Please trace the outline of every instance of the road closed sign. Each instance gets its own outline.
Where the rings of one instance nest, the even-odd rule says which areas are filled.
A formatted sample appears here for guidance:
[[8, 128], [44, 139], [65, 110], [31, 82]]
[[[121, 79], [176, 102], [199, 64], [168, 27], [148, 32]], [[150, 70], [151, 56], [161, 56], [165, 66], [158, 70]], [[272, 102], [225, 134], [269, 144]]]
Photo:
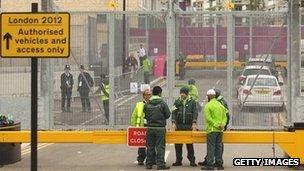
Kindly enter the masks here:
[[1, 13], [1, 56], [5, 58], [24, 58], [35, 57], [44, 58], [42, 57], [51, 58], [64, 58], [69, 57], [70, 51], [70, 17], [69, 13]]
[[143, 127], [129, 127], [127, 133], [127, 138], [128, 142], [127, 143], [129, 147], [146, 147], [146, 138], [147, 128]]

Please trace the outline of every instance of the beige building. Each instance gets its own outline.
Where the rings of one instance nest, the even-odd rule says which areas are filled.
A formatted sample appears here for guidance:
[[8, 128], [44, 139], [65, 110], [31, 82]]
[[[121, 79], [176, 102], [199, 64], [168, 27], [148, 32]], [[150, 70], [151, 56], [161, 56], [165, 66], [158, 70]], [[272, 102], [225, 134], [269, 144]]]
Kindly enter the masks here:
[[[70, 29], [71, 35], [71, 55], [69, 59], [55, 59], [55, 66], [61, 66], [67, 63], [73, 65], [80, 63], [88, 66], [93, 55], [96, 57], [100, 56], [100, 49], [107, 44], [108, 38], [107, 17], [101, 12], [112, 11], [123, 11], [123, 0], [117, 0], [117, 8], [111, 8], [110, 4], [113, 0], [50, 0], [53, 11], [66, 11], [71, 13], [71, 25]], [[41, 11], [42, 1], [44, 0], [1, 0], [1, 12], [31, 12], [31, 3], [38, 3], [39, 11]], [[136, 11], [145, 10], [151, 6], [144, 7], [148, 4], [141, 0], [126, 0], [126, 10]], [[30, 61], [26, 59], [2, 59], [0, 62], [0, 66], [29, 66]], [[135, 16], [129, 16], [127, 25], [130, 27], [137, 27], [139, 22], [138, 18]], [[118, 22], [122, 23], [122, 15], [118, 15], [116, 18]], [[117, 33], [121, 34], [121, 30], [117, 29]]]

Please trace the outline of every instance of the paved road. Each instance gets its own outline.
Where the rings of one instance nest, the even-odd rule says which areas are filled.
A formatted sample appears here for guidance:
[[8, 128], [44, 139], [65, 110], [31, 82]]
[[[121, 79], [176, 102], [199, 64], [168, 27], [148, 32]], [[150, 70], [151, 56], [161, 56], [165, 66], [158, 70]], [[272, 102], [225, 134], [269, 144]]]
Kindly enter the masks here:
[[[73, 113], [60, 113], [60, 100], [55, 100], [55, 107], [54, 112], [55, 116], [54, 120], [57, 128], [64, 128], [67, 126], [71, 128], [80, 126], [85, 129], [90, 126], [97, 128], [104, 124], [105, 118], [103, 112], [103, 107], [99, 97], [95, 97], [96, 99], [91, 98], [92, 112], [88, 113], [81, 112], [80, 98], [74, 98], [72, 104]], [[250, 109], [241, 111], [236, 98], [236, 87], [233, 91], [234, 95], [232, 113], [232, 125], [238, 127], [254, 127], [261, 126], [259, 127], [270, 129], [274, 126], [279, 126], [283, 124], [286, 117], [286, 112], [277, 111], [270, 108], [250, 108]], [[209, 70], [210, 71], [202, 70], [193, 70], [187, 72], [185, 80], [176, 80], [176, 85], [182, 85], [187, 84], [187, 82], [190, 78], [194, 78], [199, 91], [200, 96], [199, 101], [202, 102], [206, 99], [205, 93], [209, 89], [215, 87], [221, 90], [224, 97], [227, 97], [227, 71]], [[141, 99], [141, 95], [135, 95], [131, 94], [120, 99], [116, 98], [115, 108], [116, 118], [115, 123], [118, 125], [128, 125], [130, 116], [132, 109], [137, 101]], [[179, 95], [179, 87], [174, 88], [174, 95], [176, 99]], [[235, 80], [233, 85], [237, 85], [236, 82], [238, 73], [234, 72], [233, 80]], [[199, 114], [199, 123], [203, 124], [203, 116]], [[160, 84], [164, 85], [165, 81]], [[101, 110], [97, 104], [99, 103]]]
[[[276, 109], [272, 108], [260, 108], [262, 107], [248, 108], [241, 111], [237, 100], [236, 95], [237, 78], [240, 72], [238, 71], [234, 71], [233, 76], [233, 82], [234, 88], [232, 91], [233, 95], [232, 120], [232, 126], [237, 127], [248, 127], [253, 128], [259, 126], [266, 129], [270, 129], [274, 126], [281, 126], [285, 121], [286, 115], [286, 111], [280, 111]], [[187, 81], [191, 78], [196, 79], [196, 84], [199, 90], [200, 98], [199, 100], [202, 101], [206, 100], [206, 93], [208, 89], [213, 88], [217, 88], [221, 90], [224, 97], [227, 97], [228, 92], [227, 87], [227, 72], [218, 70], [208, 70], [210, 71], [202, 70], [192, 70], [187, 72], [185, 80], [178, 80], [175, 82], [179, 85], [187, 84]], [[199, 118], [200, 122], [203, 123], [202, 118]], [[175, 92], [178, 92], [178, 88], [176, 88]]]
[[[107, 145], [85, 144], [57, 144], [55, 145], [51, 145], [41, 149], [38, 154], [39, 160], [39, 170], [44, 171], [81, 171], [85, 170], [90, 171], [136, 171], [145, 170], [144, 166], [137, 166], [136, 162], [136, 149], [131, 149], [124, 145]], [[229, 144], [225, 144], [224, 161], [224, 166], [227, 171], [241, 170], [239, 171], [247, 170], [257, 171], [264, 170], [288, 170], [287, 168], [281, 167], [244, 167], [234, 167], [231, 160], [235, 157], [273, 157], [272, 149], [272, 145], [251, 145]], [[11, 171], [19, 171], [30, 170], [30, 154], [22, 155], [22, 161], [15, 164], [4, 166], [0, 170]], [[166, 161], [169, 166], [175, 161], [175, 153], [173, 145], [167, 145], [166, 152]], [[190, 167], [186, 157], [185, 146], [184, 149], [184, 158], [182, 167], [171, 167], [171, 170], [175, 171], [192, 170], [199, 170], [199, 167], [194, 168]], [[206, 153], [206, 148], [205, 144], [195, 144], [195, 149], [197, 161], [201, 161]], [[283, 157], [283, 153], [276, 145], [275, 156], [278, 157]]]

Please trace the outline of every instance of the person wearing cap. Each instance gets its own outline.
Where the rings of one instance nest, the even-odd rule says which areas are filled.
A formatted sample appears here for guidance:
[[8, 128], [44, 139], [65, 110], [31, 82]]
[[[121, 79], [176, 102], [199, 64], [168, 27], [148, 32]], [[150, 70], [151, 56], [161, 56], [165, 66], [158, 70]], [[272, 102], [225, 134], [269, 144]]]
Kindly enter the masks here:
[[[218, 89], [214, 89], [214, 90], [216, 93], [215, 98], [227, 109], [226, 112], [227, 121], [225, 127], [224, 126], [224, 131], [227, 130], [227, 125], [228, 127], [230, 117], [229, 116], [229, 111], [227, 102], [226, 102], [221, 94], [221, 91]], [[202, 166], [207, 165], [207, 157], [206, 155], [204, 159], [206, 159], [202, 162], [198, 162], [199, 165]], [[224, 145], [222, 145], [223, 149], [222, 147], [222, 152], [224, 149]]]
[[205, 121], [207, 137], [207, 164], [203, 166], [202, 166], [201, 170], [213, 170], [216, 166], [217, 170], [224, 170], [223, 163], [222, 143], [223, 131], [226, 124], [227, 120], [226, 114], [227, 110], [215, 97], [216, 97], [216, 93], [213, 88], [207, 91], [207, 94], [208, 102], [205, 106], [204, 109]]
[[[65, 73], [61, 74], [61, 83], [60, 87], [61, 91], [61, 108], [62, 112], [71, 112], [70, 105], [71, 107], [71, 100], [73, 85], [74, 85], [73, 76], [70, 72], [70, 67], [69, 65], [65, 65], [64, 72]], [[65, 101], [67, 101], [67, 108], [65, 108]]]
[[[196, 103], [189, 95], [189, 91], [188, 87], [182, 87], [180, 90], [180, 97], [176, 100], [175, 100], [172, 113], [172, 130], [175, 131], [175, 130], [182, 131], [196, 131], [197, 129], [197, 123], [196, 125], [198, 113], [196, 105]], [[175, 144], [176, 161], [173, 164], [173, 166], [182, 166], [182, 152], [183, 144]], [[194, 149], [193, 144], [186, 144], [187, 149], [188, 153], [187, 157], [190, 162], [190, 166], [195, 167], [198, 165], [195, 162]]]
[[78, 89], [77, 89], [80, 95], [82, 107], [82, 112], [87, 112], [85, 111], [91, 112], [91, 108], [89, 96], [90, 88], [93, 87], [94, 83], [92, 78], [90, 74], [87, 72], [85, 72], [85, 69], [83, 65], [80, 65], [80, 73], [78, 77]]
[[168, 106], [165, 102], [161, 97], [162, 90], [160, 86], [155, 86], [152, 91], [152, 96], [149, 100], [144, 106], [145, 119], [147, 120], [147, 133], [146, 142], [147, 152], [146, 165], [146, 169], [152, 169], [153, 161], [154, 160], [153, 155], [156, 149], [156, 158], [157, 170], [167, 170], [171, 168], [168, 166], [166, 166], [164, 158], [165, 154], [165, 144], [166, 124], [166, 120], [170, 117], [171, 113]]
[[[143, 110], [144, 110], [144, 106], [149, 100], [152, 95], [151, 91], [149, 90], [145, 90], [143, 93], [143, 100], [140, 101], [136, 103], [135, 107], [131, 116], [131, 126], [134, 127], [143, 127], [145, 126], [145, 122], [144, 118], [145, 114]], [[146, 148], [138, 148], [138, 158], [137, 156], [138, 165], [144, 165], [144, 163], [146, 156]]]

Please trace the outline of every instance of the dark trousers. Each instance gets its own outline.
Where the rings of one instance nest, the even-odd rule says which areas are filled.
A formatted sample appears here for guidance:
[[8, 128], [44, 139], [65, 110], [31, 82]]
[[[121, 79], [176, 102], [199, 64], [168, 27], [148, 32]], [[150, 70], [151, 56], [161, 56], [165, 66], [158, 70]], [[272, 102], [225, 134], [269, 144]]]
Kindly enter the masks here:
[[61, 108], [64, 112], [65, 108], [65, 100], [67, 100], [67, 110], [70, 110], [71, 99], [72, 91], [71, 89], [67, 89], [65, 90], [61, 90]]
[[147, 155], [146, 164], [147, 166], [151, 166], [153, 165], [154, 157], [153, 158], [156, 149], [156, 161], [157, 167], [161, 167], [165, 165], [165, 159], [164, 161], [165, 151], [165, 136], [166, 132], [165, 128], [148, 128], [147, 131], [147, 145], [146, 143], [147, 149]]
[[140, 62], [140, 66], [144, 65], [143, 64], [143, 59], [144, 61], [143, 57], [139, 57]]
[[182, 80], [184, 79], [185, 75], [185, 65], [184, 64], [180, 64], [179, 67], [179, 79]]
[[144, 161], [146, 157], [146, 148], [138, 148], [138, 154], [137, 161], [140, 162], [144, 162]]
[[89, 112], [91, 109], [90, 101], [89, 96], [89, 91], [85, 90], [81, 90], [79, 91], [82, 105], [82, 110], [85, 111], [86, 111], [87, 108]]
[[[182, 156], [182, 152], [183, 144], [175, 144], [176, 160], [177, 164], [178, 162], [182, 162], [183, 157]], [[188, 154], [187, 157], [190, 162], [193, 163], [195, 162], [194, 149], [193, 144], [186, 144]]]
[[207, 161], [207, 165], [211, 166], [212, 164], [213, 166], [214, 162], [215, 160], [215, 164], [222, 165], [223, 163], [223, 156], [222, 158], [223, 152], [223, 144], [222, 142], [223, 132], [212, 132], [207, 134], [207, 155], [206, 157]]
[[[144, 162], [146, 158], [146, 148], [138, 148], [138, 154], [137, 161], [140, 162]], [[156, 154], [156, 152], [154, 151], [152, 159], [153, 159], [153, 162], [151, 163], [156, 164], [156, 158], [155, 160]]]
[[[186, 144], [187, 152], [187, 157], [190, 162], [195, 162], [194, 149], [193, 144]], [[175, 144], [176, 161], [177, 162], [182, 162], [183, 156], [182, 158], [183, 151], [182, 153], [183, 144]], [[192, 125], [188, 125], [178, 124], [177, 122], [177, 131], [191, 131], [192, 129]]]
[[145, 84], [149, 84], [150, 82], [149, 76], [149, 72], [144, 72], [144, 82]]
[[109, 121], [109, 100], [103, 100], [103, 105], [105, 113], [105, 116], [108, 123]]

